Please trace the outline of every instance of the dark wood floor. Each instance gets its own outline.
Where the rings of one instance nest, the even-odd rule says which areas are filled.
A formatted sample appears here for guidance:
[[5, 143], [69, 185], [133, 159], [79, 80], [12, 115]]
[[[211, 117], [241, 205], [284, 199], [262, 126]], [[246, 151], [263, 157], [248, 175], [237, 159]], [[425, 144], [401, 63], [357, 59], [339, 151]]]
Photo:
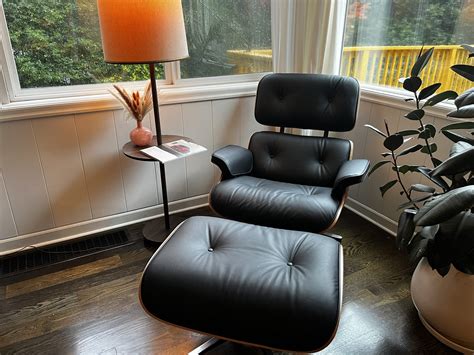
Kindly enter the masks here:
[[[145, 248], [140, 238], [141, 224], [127, 228], [131, 236], [138, 238], [135, 244], [81, 260], [4, 280], [0, 284], [0, 354], [20, 353], [33, 354], [184, 354], [205, 341], [207, 337], [162, 324], [146, 315], [138, 303], [137, 289], [141, 272], [153, 252]], [[454, 352], [435, 340], [422, 326], [410, 299], [409, 286], [412, 269], [403, 254], [397, 251], [392, 238], [387, 234], [349, 211], [344, 211], [334, 232], [343, 236], [345, 277], [344, 282], [344, 302], [340, 325], [334, 341], [323, 353], [334, 354], [449, 354]], [[222, 353], [231, 354], [250, 354], [256, 350], [237, 347]], [[194, 214], [209, 214], [207, 209], [184, 213], [181, 218]]]

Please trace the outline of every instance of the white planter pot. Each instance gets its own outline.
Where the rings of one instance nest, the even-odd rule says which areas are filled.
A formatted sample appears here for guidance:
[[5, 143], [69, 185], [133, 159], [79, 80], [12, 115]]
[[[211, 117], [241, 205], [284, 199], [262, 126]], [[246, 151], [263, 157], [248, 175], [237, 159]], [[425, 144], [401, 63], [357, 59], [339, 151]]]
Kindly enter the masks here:
[[412, 277], [411, 286], [411, 296], [423, 324], [436, 338], [451, 348], [464, 353], [474, 353], [474, 276], [463, 273], [451, 266], [449, 273], [444, 277], [440, 276], [437, 271], [432, 269], [426, 258], [423, 258], [418, 265]]

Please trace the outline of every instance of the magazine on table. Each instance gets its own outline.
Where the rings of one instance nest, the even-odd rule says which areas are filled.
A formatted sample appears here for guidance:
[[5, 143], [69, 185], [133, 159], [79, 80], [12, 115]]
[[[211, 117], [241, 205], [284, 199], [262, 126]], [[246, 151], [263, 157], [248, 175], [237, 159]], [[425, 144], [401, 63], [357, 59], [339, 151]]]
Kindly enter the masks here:
[[163, 163], [189, 156], [197, 153], [202, 152], [207, 150], [206, 148], [195, 143], [182, 139], [171, 142], [162, 144], [158, 147], [154, 146], [139, 150], [144, 154], [159, 161]]

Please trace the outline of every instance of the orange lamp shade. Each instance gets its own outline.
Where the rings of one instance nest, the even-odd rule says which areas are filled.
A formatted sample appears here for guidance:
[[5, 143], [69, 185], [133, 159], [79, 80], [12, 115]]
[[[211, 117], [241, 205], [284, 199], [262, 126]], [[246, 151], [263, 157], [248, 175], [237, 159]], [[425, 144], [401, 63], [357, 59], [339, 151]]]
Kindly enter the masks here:
[[188, 57], [188, 51], [181, 0], [97, 0], [104, 58], [107, 63], [149, 63], [173, 61]]

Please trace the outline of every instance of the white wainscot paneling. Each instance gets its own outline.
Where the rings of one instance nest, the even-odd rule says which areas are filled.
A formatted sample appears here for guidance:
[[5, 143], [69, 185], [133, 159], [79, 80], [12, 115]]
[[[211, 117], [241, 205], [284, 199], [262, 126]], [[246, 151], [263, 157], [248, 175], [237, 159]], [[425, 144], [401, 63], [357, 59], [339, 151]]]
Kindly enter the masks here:
[[78, 140], [73, 116], [67, 116], [33, 120], [33, 127], [35, 134], [51, 206], [56, 227], [91, 219], [92, 217], [86, 185]]
[[214, 145], [212, 131], [213, 126], [212, 121], [212, 112], [211, 101], [207, 102], [190, 103], [182, 105], [182, 110], [184, 129], [184, 135], [192, 139], [197, 143], [207, 148], [206, 152], [199, 153], [186, 159], [187, 178], [188, 192], [189, 196], [195, 196], [208, 193], [213, 185], [214, 181], [214, 171], [210, 160]]
[[126, 206], [123, 181], [122, 180], [120, 164], [120, 158], [115, 128], [113, 111], [76, 115], [75, 120], [80, 146], [83, 163], [93, 216], [95, 218], [116, 214], [126, 211]]
[[[127, 210], [130, 211], [155, 205], [158, 203], [156, 178], [155, 167], [153, 162], [140, 161], [129, 158], [122, 153], [122, 148], [124, 144], [130, 141], [129, 135], [131, 130], [136, 127], [136, 121], [133, 119], [126, 120], [123, 110], [113, 111], [114, 116], [120, 159], [120, 164], [126, 201]], [[149, 128], [151, 125], [149, 117], [146, 117], [143, 121], [143, 125]]]
[[[188, 197], [186, 159], [178, 159], [165, 164], [168, 196], [169, 201], [175, 201]], [[166, 135], [175, 135], [184, 136], [182, 109], [180, 104], [168, 105], [160, 107], [160, 117], [162, 133]], [[161, 197], [161, 185], [159, 163], [155, 163], [160, 193]]]
[[31, 121], [29, 120], [24, 120], [20, 121], [13, 121], [0, 124], [0, 160], [5, 186], [8, 194], [12, 212], [17, 228], [18, 234], [25, 234], [52, 228], [54, 227], [53, 218], [43, 174]]
[[3, 175], [0, 170], [0, 239], [4, 239], [12, 237], [17, 235], [17, 232], [8, 196], [4, 182]]

